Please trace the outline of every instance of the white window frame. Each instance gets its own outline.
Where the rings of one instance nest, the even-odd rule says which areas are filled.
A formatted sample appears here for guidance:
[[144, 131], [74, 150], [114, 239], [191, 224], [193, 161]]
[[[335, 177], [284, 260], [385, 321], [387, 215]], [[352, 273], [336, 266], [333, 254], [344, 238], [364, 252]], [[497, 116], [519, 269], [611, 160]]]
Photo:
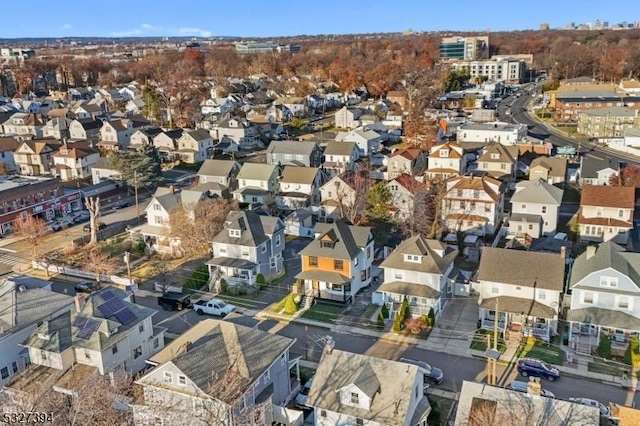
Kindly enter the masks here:
[[[591, 291], [586, 291], [581, 293], [581, 302], [582, 304], [593, 305], [596, 303], [596, 293]], [[591, 302], [587, 301], [588, 297], [586, 296], [590, 295]]]
[[168, 371], [164, 371], [163, 374], [163, 382], [165, 383], [172, 384], [173, 382], [173, 373]]

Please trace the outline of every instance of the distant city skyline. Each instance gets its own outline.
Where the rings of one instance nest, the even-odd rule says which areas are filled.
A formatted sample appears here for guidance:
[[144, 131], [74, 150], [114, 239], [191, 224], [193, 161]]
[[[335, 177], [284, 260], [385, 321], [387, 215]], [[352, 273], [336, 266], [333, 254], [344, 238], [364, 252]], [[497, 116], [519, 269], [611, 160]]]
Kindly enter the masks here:
[[255, 0], [240, 2], [204, 2], [192, 0], [173, 2], [158, 0], [152, 3], [114, 0], [103, 6], [99, 3], [81, 6], [74, 2], [45, 2], [36, 0], [27, 4], [9, 3], [3, 6], [1, 38], [124, 37], [205, 37], [228, 36], [263, 38], [302, 35], [403, 32], [410, 29], [414, 31], [501, 31], [539, 29], [542, 23], [548, 23], [550, 28], [565, 28], [569, 23], [593, 25], [598, 20], [614, 25], [625, 21], [630, 23], [640, 20], [640, 16], [629, 16], [638, 8], [634, 0], [609, 0], [605, 7], [598, 0], [583, 0], [577, 8], [570, 2], [539, 0], [535, 2], [515, 2], [497, 1], [481, 3], [469, 0], [459, 0], [454, 4], [441, 2], [437, 5], [421, 0], [403, 0], [392, 2], [384, 0], [326, 0], [314, 5], [305, 1], [259, 2]]

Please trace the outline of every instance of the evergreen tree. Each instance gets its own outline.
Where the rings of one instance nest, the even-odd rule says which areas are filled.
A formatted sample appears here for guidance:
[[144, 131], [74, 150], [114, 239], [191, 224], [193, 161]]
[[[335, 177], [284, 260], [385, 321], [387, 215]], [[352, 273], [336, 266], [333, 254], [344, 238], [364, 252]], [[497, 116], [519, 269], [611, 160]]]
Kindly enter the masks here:
[[375, 221], [381, 221], [385, 222], [390, 220], [391, 216], [391, 208], [393, 207], [392, 200], [392, 196], [385, 182], [381, 181], [373, 185], [367, 192], [366, 199], [369, 206], [365, 211], [366, 216]]
[[639, 352], [640, 344], [639, 340], [637, 336], [631, 336], [626, 350], [624, 356], [625, 363], [633, 367], [640, 366], [640, 356]]
[[397, 332], [401, 331], [402, 327], [402, 325], [403, 317], [402, 317], [400, 312], [396, 312], [395, 316], [394, 314], [393, 331]]
[[149, 119], [154, 121], [158, 121], [160, 117], [160, 108], [158, 96], [156, 89], [153, 86], [145, 85], [142, 91], [142, 99], [144, 103], [143, 112], [142, 110], [143, 115]]
[[428, 315], [428, 318], [429, 324], [432, 328], [433, 327], [435, 323], [435, 314], [433, 308], [430, 308]]
[[606, 359], [610, 359], [612, 354], [610, 337], [607, 335], [603, 335], [600, 340], [596, 351], [597, 355], [601, 357]]
[[409, 304], [407, 296], [404, 296], [401, 306], [400, 310], [402, 317], [403, 321], [411, 317], [410, 307]]
[[151, 187], [157, 183], [160, 177], [160, 173], [161, 169], [156, 149], [152, 146], [149, 146], [140, 151], [129, 150], [123, 151], [115, 151], [108, 156], [108, 162], [110, 167], [119, 172], [124, 182], [130, 187], [146, 188]]
[[382, 314], [384, 319], [388, 319], [389, 317], [389, 311], [387, 307], [386, 303], [383, 303], [381, 310], [381, 314]]
[[292, 315], [295, 314], [298, 308], [296, 303], [295, 300], [295, 295], [292, 293], [290, 293], [285, 300], [284, 313], [288, 315]]
[[385, 323], [385, 318], [382, 313], [381, 310], [378, 314], [377, 320], [376, 323], [376, 328], [383, 331]]

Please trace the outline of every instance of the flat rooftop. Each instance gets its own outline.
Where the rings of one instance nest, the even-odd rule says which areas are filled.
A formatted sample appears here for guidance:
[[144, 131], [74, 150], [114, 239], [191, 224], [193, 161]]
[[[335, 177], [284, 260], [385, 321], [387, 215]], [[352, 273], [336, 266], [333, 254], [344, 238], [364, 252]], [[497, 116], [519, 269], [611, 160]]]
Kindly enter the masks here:
[[30, 185], [45, 182], [50, 180], [54, 180], [54, 178], [47, 177], [29, 176], [13, 176], [7, 176], [0, 178], [0, 192], [18, 187]]

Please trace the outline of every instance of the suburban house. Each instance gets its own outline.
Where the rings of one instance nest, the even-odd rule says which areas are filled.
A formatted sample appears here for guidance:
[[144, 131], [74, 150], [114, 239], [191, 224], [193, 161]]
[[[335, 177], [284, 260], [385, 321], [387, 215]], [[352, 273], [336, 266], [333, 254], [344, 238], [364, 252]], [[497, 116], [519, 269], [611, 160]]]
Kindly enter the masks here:
[[517, 146], [506, 146], [496, 142], [492, 142], [482, 147], [482, 153], [477, 160], [477, 169], [486, 172], [491, 176], [497, 179], [505, 181], [508, 185], [514, 182], [519, 151]]
[[600, 338], [604, 335], [609, 336], [614, 354], [622, 356], [628, 345], [630, 337], [640, 334], [640, 290], [637, 284], [640, 280], [640, 254], [628, 251], [611, 241], [607, 241], [595, 246], [590, 245], [585, 252], [578, 256], [573, 265], [569, 281], [571, 292], [570, 307], [566, 319], [570, 323], [569, 342], [577, 352], [590, 355], [598, 346]]
[[221, 142], [230, 142], [237, 145], [240, 149], [251, 150], [263, 147], [258, 129], [247, 120], [239, 117], [231, 117], [220, 120], [211, 130], [213, 137]]
[[75, 385], [93, 376], [108, 376], [110, 372], [123, 371], [135, 375], [147, 366], [145, 360], [164, 347], [164, 329], [152, 325], [152, 317], [157, 311], [131, 302], [131, 295], [114, 287], [107, 287], [84, 297], [76, 295], [74, 308], [39, 324], [23, 344], [28, 350], [31, 364], [11, 380], [4, 389], [14, 400], [26, 395], [37, 395], [53, 387], [55, 391], [72, 394]]
[[279, 191], [276, 197], [276, 204], [280, 210], [295, 210], [301, 208], [317, 208], [320, 201], [320, 195], [319, 190], [321, 182], [321, 176], [320, 169], [312, 167], [284, 166], [279, 182]]
[[363, 127], [358, 129], [355, 129], [348, 132], [340, 132], [336, 135], [335, 140], [341, 142], [353, 142], [357, 145], [360, 158], [361, 157], [365, 157], [381, 149], [383, 141], [381, 135], [374, 131]]
[[71, 309], [73, 305], [73, 297], [51, 291], [51, 282], [27, 276], [11, 276], [0, 280], [0, 386], [4, 385], [14, 376], [28, 366], [30, 362], [28, 353], [25, 353], [22, 343], [31, 335], [39, 322], [54, 318]]
[[153, 145], [154, 137], [163, 132], [162, 128], [154, 127], [153, 128], [139, 129], [137, 130], [131, 135], [129, 147], [133, 149], [138, 149], [139, 150], [146, 146]]
[[58, 175], [62, 181], [67, 181], [87, 178], [91, 176], [91, 167], [97, 163], [100, 157], [99, 152], [88, 145], [88, 143], [76, 142], [69, 144], [65, 143], [52, 156], [54, 166]]
[[443, 179], [464, 174], [467, 166], [467, 159], [464, 151], [462, 147], [456, 143], [449, 142], [444, 144], [431, 147], [428, 156], [428, 168], [425, 173], [428, 179], [435, 179], [439, 178]]
[[457, 127], [456, 134], [458, 143], [482, 143], [497, 142], [503, 145], [515, 145], [526, 138], [528, 128], [526, 124], [514, 124], [502, 122], [482, 123], [477, 123], [467, 122]]
[[115, 120], [105, 121], [100, 129], [100, 134], [101, 140], [99, 144], [102, 148], [108, 151], [121, 150], [128, 148], [130, 141], [132, 135], [135, 131], [132, 120], [126, 119], [117, 119]]
[[404, 240], [379, 266], [384, 270], [384, 283], [376, 290], [382, 294], [383, 301], [391, 313], [398, 311], [405, 296], [409, 303], [411, 315], [415, 317], [428, 314], [432, 308], [437, 319], [445, 304], [445, 299], [453, 294], [453, 286], [451, 276], [454, 266], [454, 261], [458, 254], [458, 250], [440, 241], [426, 238], [420, 234]]
[[69, 126], [73, 120], [64, 116], [60, 117], [55, 117], [50, 119], [46, 123], [43, 128], [43, 137], [51, 137], [60, 140], [68, 139], [70, 137]]
[[217, 234], [212, 241], [213, 257], [207, 262], [212, 284], [221, 285], [223, 280], [226, 285], [255, 285], [258, 273], [266, 276], [281, 271], [283, 266], [283, 254], [285, 245], [284, 224], [280, 218], [258, 214], [249, 210], [229, 212], [224, 225], [224, 229]]
[[77, 120], [87, 120], [85, 119], [95, 120], [104, 115], [105, 111], [103, 107], [95, 103], [84, 102], [79, 105], [72, 111], [75, 116]]
[[278, 187], [279, 167], [271, 164], [267, 164], [244, 162], [237, 177], [238, 185], [238, 189], [233, 191], [234, 198], [242, 203], [259, 203], [265, 205], [272, 205], [275, 201], [275, 197]]
[[404, 219], [409, 218], [416, 214], [426, 207], [427, 197], [427, 185], [415, 179], [415, 177], [405, 174], [401, 174], [388, 181], [386, 185], [391, 196], [392, 209], [396, 219]]
[[572, 426], [597, 425], [601, 424], [600, 410], [596, 407], [560, 399], [541, 397], [542, 388], [538, 379], [530, 378], [526, 393], [504, 387], [492, 386], [485, 383], [467, 381], [463, 381], [455, 416], [454, 426], [489, 425], [520, 425], [525, 418], [533, 424], [544, 425], [556, 425]]
[[314, 299], [335, 301], [349, 304], [353, 302], [353, 297], [363, 288], [371, 283], [371, 269], [373, 261], [374, 239], [369, 227], [350, 225], [343, 220], [337, 220], [333, 223], [316, 223], [316, 238], [300, 251], [302, 271], [295, 277], [302, 281], [303, 306], [311, 306]]
[[120, 171], [113, 169], [106, 157], [102, 157], [90, 168], [92, 180], [92, 184], [96, 185], [108, 180], [117, 181], [121, 181], [122, 177]]
[[139, 114], [143, 113], [145, 108], [145, 104], [144, 100], [140, 99], [131, 99], [126, 103], [125, 108], [125, 110], [130, 113], [135, 114]]
[[200, 129], [196, 130], [184, 131], [177, 142], [177, 153], [182, 161], [190, 164], [201, 163], [209, 157], [213, 150], [214, 142], [212, 137], [207, 131]]
[[227, 160], [207, 159], [202, 164], [198, 172], [198, 188], [207, 191], [211, 197], [215, 195], [227, 198], [231, 197], [231, 192], [237, 188], [237, 176], [240, 170], [240, 164], [232, 160]]
[[61, 146], [60, 142], [54, 139], [38, 139], [23, 141], [14, 153], [14, 160], [16, 167], [22, 175], [29, 175], [34, 176], [51, 173], [53, 166], [53, 153]]
[[339, 110], [335, 114], [335, 124], [337, 128], [351, 130], [361, 126], [360, 118], [364, 115], [370, 114], [370, 111], [364, 108], [356, 107], [346, 107], [346, 106]]
[[180, 240], [171, 235], [171, 227], [170, 223], [171, 213], [176, 209], [181, 207], [187, 210], [193, 210], [196, 204], [206, 198], [205, 192], [195, 188], [176, 191], [171, 187], [158, 187], [155, 192], [151, 200], [145, 209], [147, 223], [130, 229], [129, 234], [142, 236], [148, 247], [158, 252], [179, 253], [180, 248]]
[[40, 114], [19, 112], [12, 115], [7, 120], [2, 123], [3, 133], [8, 136], [15, 136], [21, 139], [42, 138], [43, 136], [43, 129], [45, 124], [45, 120]]
[[[255, 424], [267, 425], [276, 424], [302, 424], [302, 413], [284, 408], [295, 396], [300, 387], [298, 360], [289, 352], [296, 340], [222, 320], [205, 319], [192, 327], [147, 361], [154, 368], [135, 382], [143, 387], [142, 397], [133, 401], [130, 405], [133, 411], [133, 425], [140, 426], [154, 424], [174, 425], [187, 424], [194, 426]], [[291, 417], [298, 420], [294, 423], [288, 421]]]
[[635, 206], [635, 188], [631, 187], [584, 185], [582, 188], [578, 221], [579, 229], [579, 237], [581, 241], [603, 242], [611, 240], [617, 244], [627, 244], [630, 232], [633, 228], [633, 222]]
[[0, 137], [0, 163], [4, 163], [8, 172], [13, 172], [17, 171], [17, 169], [14, 158], [14, 153], [21, 144], [16, 138], [12, 137]]
[[611, 177], [618, 175], [619, 169], [617, 162], [593, 156], [581, 156], [580, 160], [579, 179], [578, 178], [580, 185], [600, 185], [598, 186], [610, 185]]
[[344, 210], [354, 206], [359, 202], [359, 197], [364, 197], [366, 190], [370, 184], [370, 180], [367, 174], [351, 171], [346, 172], [335, 176], [321, 186], [320, 191], [321, 205], [320, 216], [333, 219], [344, 216]]
[[421, 176], [427, 167], [427, 158], [424, 152], [418, 148], [406, 148], [397, 150], [390, 155], [387, 164], [387, 173], [388, 179], [392, 179], [404, 174], [415, 176]]
[[335, 343], [330, 339], [325, 345], [307, 400], [307, 405], [314, 409], [315, 426], [355, 425], [388, 426], [396, 425], [417, 426], [425, 425], [432, 408], [424, 392], [425, 371], [416, 365], [338, 350], [334, 348]]
[[446, 192], [442, 201], [442, 209], [445, 226], [451, 231], [463, 231], [467, 233], [478, 235], [491, 235], [495, 232], [499, 215], [503, 211], [504, 195], [501, 191], [501, 182], [487, 175], [481, 176], [466, 175], [452, 178], [446, 182]]
[[266, 157], [267, 164], [282, 165], [289, 165], [311, 167], [319, 167], [322, 163], [322, 150], [315, 141], [283, 141], [273, 140], [270, 144], [267, 150]]
[[165, 161], [173, 161], [177, 155], [178, 143], [184, 133], [184, 129], [181, 128], [166, 130], [153, 137], [153, 145], [157, 150], [161, 159]]
[[528, 235], [534, 238], [538, 238], [544, 235], [555, 234], [558, 225], [559, 211], [564, 191], [542, 179], [538, 178], [537, 180], [522, 181], [517, 184], [515, 192], [511, 199], [511, 214], [509, 220], [509, 234], [519, 236]]
[[285, 227], [285, 234], [300, 237], [313, 237], [315, 233], [314, 229], [315, 229], [316, 218], [308, 209], [296, 209], [288, 214], [284, 219]]
[[358, 146], [353, 142], [339, 142], [334, 140], [327, 142], [324, 152], [324, 161], [323, 168], [326, 172], [331, 177], [350, 171], [354, 171], [356, 167], [356, 162], [359, 157]]
[[281, 106], [285, 108], [289, 111], [293, 117], [303, 117], [307, 115], [309, 111], [307, 103], [305, 97], [284, 97], [276, 99], [273, 103], [273, 107]]
[[487, 330], [494, 330], [497, 310], [499, 314], [497, 326], [500, 332], [511, 331], [520, 333], [524, 336], [532, 336], [548, 342], [557, 332], [558, 315], [560, 308], [564, 289], [565, 253], [557, 254], [525, 251], [501, 248], [483, 247], [475, 286], [479, 294], [479, 317], [480, 327]]
[[90, 118], [84, 119], [74, 119], [69, 125], [69, 136], [71, 141], [78, 140], [87, 140], [92, 143], [96, 143], [100, 140], [101, 136], [100, 130], [103, 125], [103, 121], [101, 120]]
[[564, 184], [567, 177], [567, 159], [560, 157], [538, 157], [532, 161], [529, 167], [529, 180], [533, 180], [541, 178], [552, 184]]

